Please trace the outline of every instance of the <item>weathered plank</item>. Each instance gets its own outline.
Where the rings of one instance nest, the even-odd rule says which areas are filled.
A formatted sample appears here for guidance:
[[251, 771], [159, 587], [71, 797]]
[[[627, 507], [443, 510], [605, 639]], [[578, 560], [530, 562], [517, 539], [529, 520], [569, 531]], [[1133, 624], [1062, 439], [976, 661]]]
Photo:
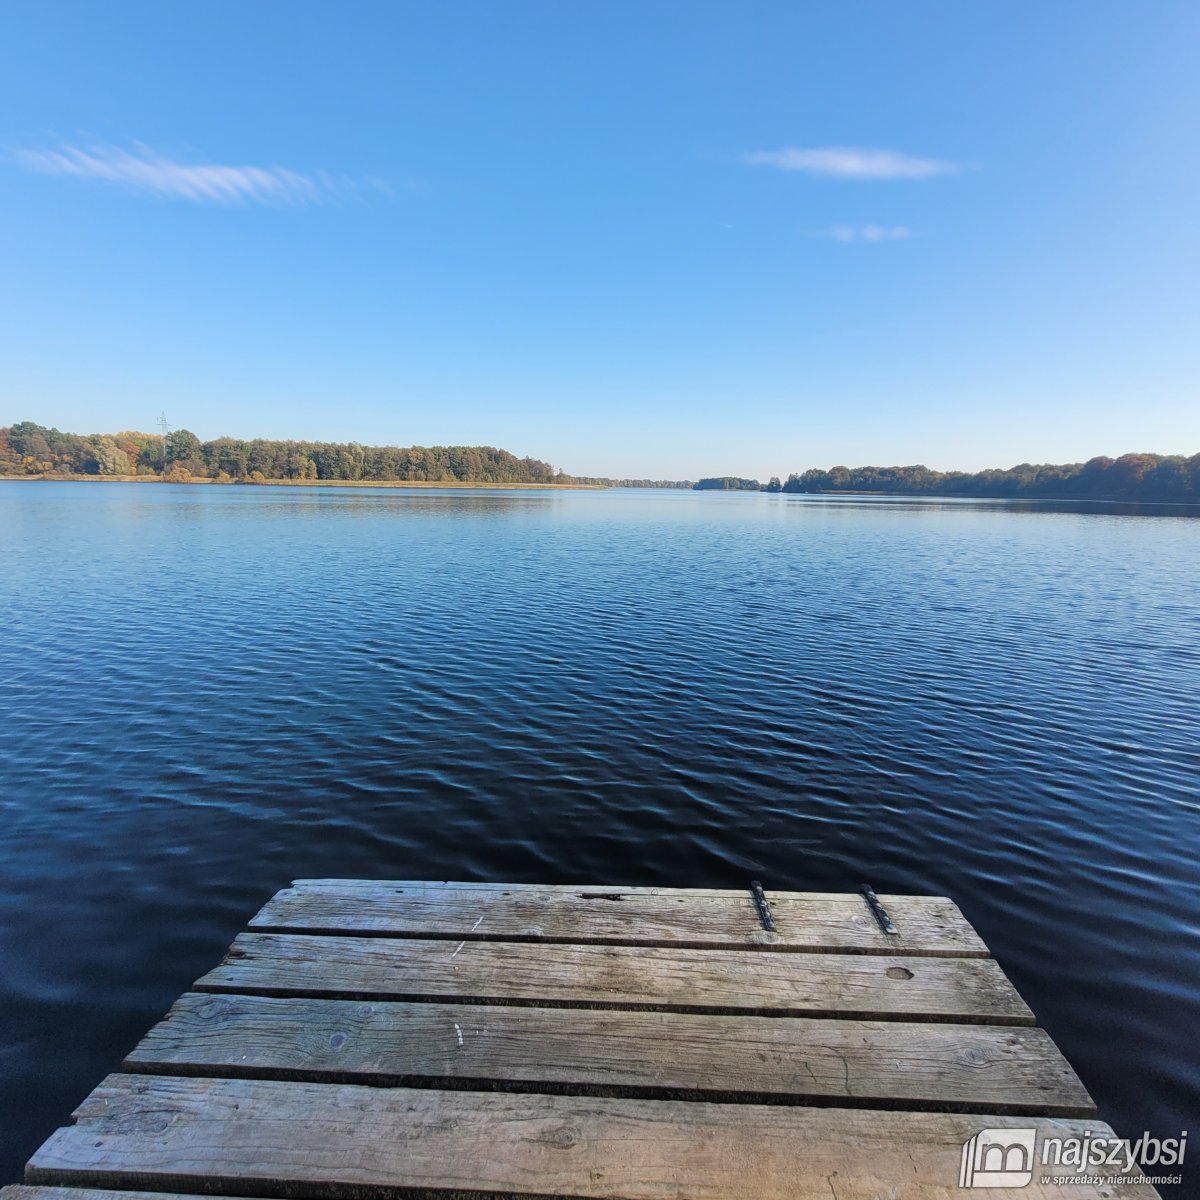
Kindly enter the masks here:
[[810, 1103], [1067, 1116], [1094, 1116], [1096, 1106], [1047, 1034], [1041, 1029], [928, 1023], [850, 1021], [444, 1004], [416, 1004], [188, 993], [124, 1061], [127, 1071], [318, 1081], [555, 1091], [579, 1095], [631, 1095], [766, 1102]]
[[1000, 1024], [1034, 1024], [1032, 1014], [993, 959], [923, 958], [859, 955], [756, 954], [738, 951], [609, 946], [439, 941], [242, 933], [219, 966], [197, 981], [196, 990], [365, 999], [448, 1000], [469, 1003], [505, 1002], [550, 1006], [611, 1007], [659, 1010], [880, 1019], [917, 1019]]
[[[328, 1200], [363, 1200], [452, 1194], [640, 1200], [775, 1200], [837, 1196], [841, 1200], [913, 1195], [929, 1200], [956, 1199], [963, 1142], [984, 1127], [1035, 1127], [1042, 1136], [1113, 1136], [1100, 1122], [962, 1115], [363, 1087], [353, 1085], [127, 1075], [109, 1077], [77, 1110], [78, 1125], [58, 1130], [31, 1159], [27, 1183], [253, 1195], [316, 1196]], [[1101, 1187], [1071, 1187], [1072, 1198], [1151, 1200], [1154, 1191], [1140, 1181]], [[1025, 1197], [1059, 1197], [1058, 1186], [1042, 1183], [1038, 1165]]]
[[899, 931], [898, 936], [884, 934], [861, 896], [769, 891], [768, 896], [777, 928], [773, 933], [763, 929], [749, 891], [688, 889], [430, 883], [407, 881], [299, 880], [276, 895], [251, 922], [251, 928], [264, 931], [484, 940], [563, 942], [846, 953], [988, 957], [989, 951], [951, 900], [937, 897], [881, 896]]

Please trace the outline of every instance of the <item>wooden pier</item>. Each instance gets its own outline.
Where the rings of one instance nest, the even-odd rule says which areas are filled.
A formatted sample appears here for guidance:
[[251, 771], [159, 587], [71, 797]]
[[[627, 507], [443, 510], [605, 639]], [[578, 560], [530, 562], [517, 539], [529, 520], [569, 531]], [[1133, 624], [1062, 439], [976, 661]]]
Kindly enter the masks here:
[[307, 880], [278, 893], [237, 938], [220, 964], [201, 979], [31, 1158], [24, 1185], [3, 1189], [0, 1200], [165, 1200], [192, 1195], [359, 1200], [544, 1198], [583, 1200], [930, 1200], [964, 1195], [1149, 1200], [1156, 1191], [1142, 1180], [1059, 1186], [1035, 1160], [1028, 1186], [964, 1190], [964, 1144], [984, 1129], [1035, 1130], [1038, 1138], [1111, 1137], [1082, 1084], [952, 901], [943, 898], [882, 896], [882, 919], [863, 896], [767, 891], [768, 912], [747, 891], [611, 887]]

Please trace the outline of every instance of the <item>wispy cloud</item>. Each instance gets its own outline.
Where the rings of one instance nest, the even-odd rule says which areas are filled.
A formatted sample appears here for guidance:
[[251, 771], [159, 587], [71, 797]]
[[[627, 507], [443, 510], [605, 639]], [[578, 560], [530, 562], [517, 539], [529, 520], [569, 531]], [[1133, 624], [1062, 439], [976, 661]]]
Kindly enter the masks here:
[[862, 226], [836, 226], [824, 231], [822, 235], [843, 243], [858, 242], [866, 242], [875, 243], [889, 241], [905, 240], [915, 236], [910, 228], [903, 226], [883, 226], [871, 224]]
[[814, 176], [843, 179], [872, 180], [920, 179], [956, 172], [961, 169], [959, 165], [948, 161], [909, 155], [893, 151], [856, 147], [824, 147], [810, 148], [788, 147], [777, 150], [761, 150], [745, 154], [742, 159], [748, 164], [804, 173]]
[[[188, 162], [162, 155], [137, 142], [131, 149], [102, 145], [86, 147], [63, 145], [53, 149], [24, 149], [11, 151], [10, 159], [28, 170], [117, 184], [142, 193], [197, 202], [232, 205], [248, 203], [274, 205], [315, 203], [355, 188], [355, 182], [323, 172], [306, 174], [278, 166], [257, 166]], [[391, 190], [381, 181], [370, 180], [366, 185], [385, 194]]]

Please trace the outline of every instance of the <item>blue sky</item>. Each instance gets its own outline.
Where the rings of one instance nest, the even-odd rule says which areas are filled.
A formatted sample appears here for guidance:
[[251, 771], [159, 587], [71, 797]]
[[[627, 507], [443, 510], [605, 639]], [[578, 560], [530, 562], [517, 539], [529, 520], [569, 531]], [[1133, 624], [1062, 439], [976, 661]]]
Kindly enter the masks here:
[[198, 433], [400, 443], [491, 443], [582, 473], [667, 477], [733, 472], [764, 477], [813, 466], [908, 463], [970, 468], [1145, 450], [1196, 453], [1200, 431], [1200, 4], [1176, 3], [646, 3], [107, 3], [8, 0], [0, 21], [0, 423], [26, 418], [81, 432], [151, 427], [159, 412]]

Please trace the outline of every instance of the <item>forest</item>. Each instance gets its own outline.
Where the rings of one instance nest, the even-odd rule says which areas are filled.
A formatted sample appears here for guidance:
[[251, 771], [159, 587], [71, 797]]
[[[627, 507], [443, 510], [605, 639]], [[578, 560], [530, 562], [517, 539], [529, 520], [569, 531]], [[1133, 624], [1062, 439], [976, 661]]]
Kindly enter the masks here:
[[24, 421], [0, 430], [0, 475], [158, 476], [171, 481], [210, 479], [221, 482], [264, 482], [268, 480], [514, 483], [571, 483], [578, 482], [539, 459], [519, 458], [505, 450], [485, 446], [379, 447], [348, 443], [221, 438], [205, 442], [186, 429], [171, 431], [164, 436], [130, 431], [113, 434], [78, 435]]
[[694, 490], [722, 490], [759, 491], [764, 490], [759, 480], [728, 476], [702, 478], [694, 484]]
[[1093, 499], [1200, 502], [1200, 453], [1189, 457], [1130, 452], [1117, 458], [1095, 457], [1084, 463], [1057, 465], [1021, 464], [1006, 470], [994, 469], [975, 473], [934, 471], [922, 466], [813, 469], [790, 475], [780, 490], [790, 493], [865, 492], [992, 498]]

